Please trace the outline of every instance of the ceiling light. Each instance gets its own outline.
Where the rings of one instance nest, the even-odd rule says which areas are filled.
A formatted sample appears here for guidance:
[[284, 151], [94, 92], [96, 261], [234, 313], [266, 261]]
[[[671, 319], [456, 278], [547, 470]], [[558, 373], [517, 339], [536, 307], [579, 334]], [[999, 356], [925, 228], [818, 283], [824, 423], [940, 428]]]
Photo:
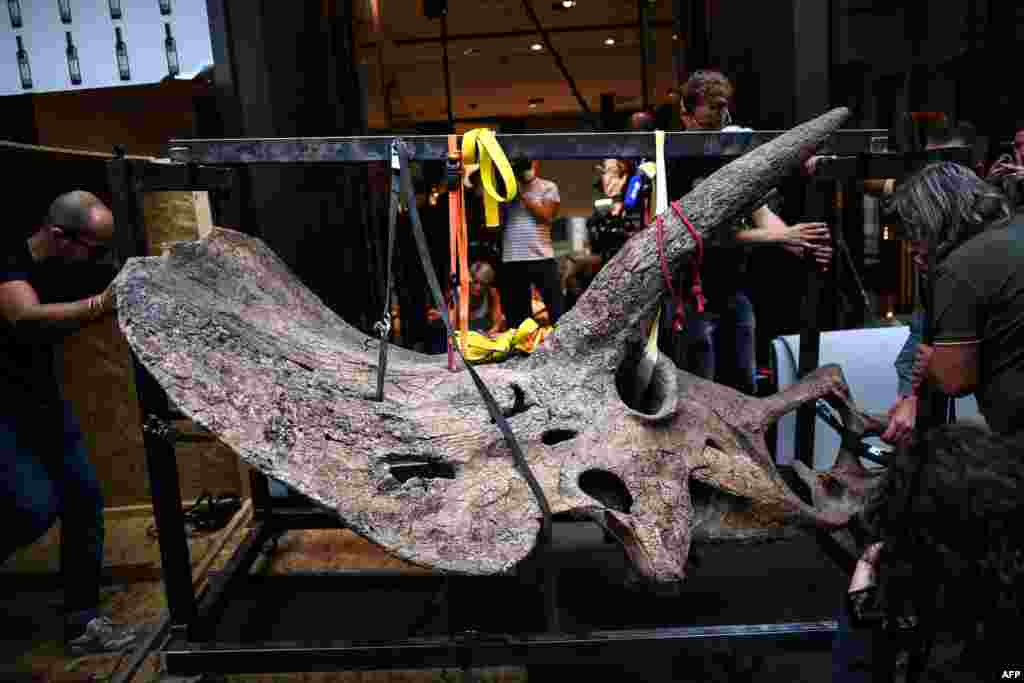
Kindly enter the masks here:
[[615, 40], [615, 39], [610, 37], [605, 39], [604, 44], [609, 46], [614, 45], [616, 41]]
[[530, 47], [531, 50], [535, 51], [539, 51], [543, 50], [543, 45], [540, 43], [533, 43]]
[[562, 0], [561, 5], [566, 9], [570, 9], [576, 6], [576, 0]]
[[674, 34], [676, 33], [672, 34], [672, 40], [678, 40], [678, 34]]

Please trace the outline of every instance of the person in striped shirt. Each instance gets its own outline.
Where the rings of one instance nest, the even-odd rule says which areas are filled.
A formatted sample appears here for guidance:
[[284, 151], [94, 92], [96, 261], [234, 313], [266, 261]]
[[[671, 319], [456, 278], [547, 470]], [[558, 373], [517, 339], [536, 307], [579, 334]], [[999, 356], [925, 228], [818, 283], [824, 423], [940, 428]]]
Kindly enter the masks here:
[[531, 315], [531, 284], [539, 290], [546, 306], [551, 324], [555, 324], [563, 312], [564, 303], [559, 270], [552, 243], [552, 223], [561, 207], [558, 186], [552, 181], [537, 176], [531, 160], [519, 156], [511, 162], [519, 188], [516, 198], [504, 207], [502, 251], [502, 267], [500, 275], [500, 290], [508, 324], [513, 328]]

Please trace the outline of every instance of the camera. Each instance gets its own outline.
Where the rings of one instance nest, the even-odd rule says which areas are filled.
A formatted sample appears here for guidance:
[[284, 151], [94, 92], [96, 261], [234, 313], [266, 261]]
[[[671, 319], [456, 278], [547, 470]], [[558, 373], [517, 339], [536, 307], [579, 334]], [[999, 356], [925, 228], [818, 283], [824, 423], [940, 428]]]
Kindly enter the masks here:
[[625, 215], [613, 215], [601, 207], [597, 207], [595, 213], [587, 220], [586, 225], [592, 250], [596, 254], [600, 255], [606, 263], [624, 244], [637, 229], [635, 222]]

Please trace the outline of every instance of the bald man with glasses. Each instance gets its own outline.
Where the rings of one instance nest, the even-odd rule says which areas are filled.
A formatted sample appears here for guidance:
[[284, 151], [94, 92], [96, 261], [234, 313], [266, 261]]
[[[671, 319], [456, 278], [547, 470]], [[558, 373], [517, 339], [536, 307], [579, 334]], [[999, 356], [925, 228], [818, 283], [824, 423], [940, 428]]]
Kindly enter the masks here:
[[76, 656], [124, 649], [136, 639], [132, 629], [118, 626], [98, 613], [104, 538], [104, 505], [96, 471], [89, 460], [81, 428], [68, 402], [62, 399], [55, 372], [54, 347], [63, 337], [113, 313], [115, 301], [110, 287], [101, 292], [74, 292], [84, 287], [74, 266], [98, 262], [108, 254], [115, 230], [112, 213], [96, 196], [82, 190], [58, 196], [40, 225], [27, 239], [6, 240], [0, 251], [0, 516], [8, 529], [0, 538], [0, 564], [7, 560], [18, 548], [28, 545], [46, 533], [58, 516], [61, 520], [61, 566], [65, 595], [65, 641], [68, 653]]

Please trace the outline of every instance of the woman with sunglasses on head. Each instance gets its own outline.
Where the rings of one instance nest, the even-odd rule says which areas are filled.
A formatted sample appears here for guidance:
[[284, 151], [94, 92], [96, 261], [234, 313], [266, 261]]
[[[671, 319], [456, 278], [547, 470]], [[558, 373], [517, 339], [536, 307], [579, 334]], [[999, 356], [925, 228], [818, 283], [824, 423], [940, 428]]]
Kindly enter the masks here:
[[98, 614], [104, 535], [103, 499], [96, 472], [88, 458], [81, 428], [68, 403], [62, 399], [54, 367], [54, 346], [65, 336], [114, 312], [112, 288], [80, 298], [68, 291], [81, 283], [73, 266], [98, 262], [106, 253], [115, 233], [112, 213], [98, 198], [88, 192], [77, 191], [61, 195], [52, 203], [41, 225], [26, 239], [12, 240], [0, 250], [0, 515], [9, 529], [0, 542], [0, 564], [19, 548], [30, 544], [47, 532], [57, 517], [62, 520], [61, 563], [65, 596], [65, 643], [70, 654], [79, 655], [121, 649], [133, 643], [135, 635]]

